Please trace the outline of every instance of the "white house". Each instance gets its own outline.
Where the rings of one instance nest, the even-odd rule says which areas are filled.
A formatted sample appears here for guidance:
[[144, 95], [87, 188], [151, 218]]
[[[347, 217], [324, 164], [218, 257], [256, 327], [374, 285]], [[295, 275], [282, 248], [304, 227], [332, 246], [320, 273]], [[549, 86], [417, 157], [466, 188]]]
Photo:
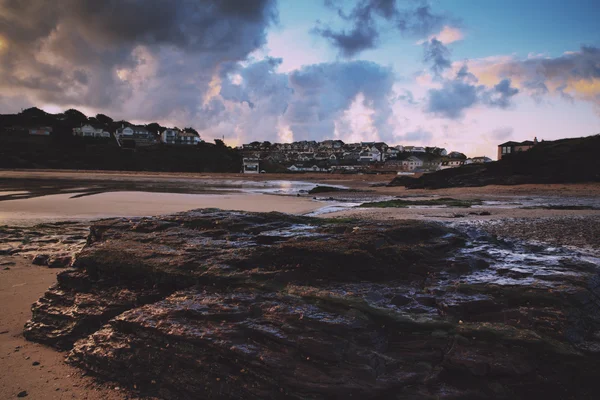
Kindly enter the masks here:
[[404, 170], [407, 171], [412, 171], [423, 166], [423, 161], [416, 157], [412, 156], [411, 156], [401, 162]]
[[201, 142], [200, 136], [194, 132], [190, 131], [183, 131], [176, 129], [167, 129], [161, 133], [161, 141], [166, 144], [194, 145], [196, 145]]
[[372, 157], [372, 161], [385, 161], [385, 153], [374, 145], [370, 148], [370, 150]]
[[110, 132], [106, 131], [101, 127], [95, 127], [89, 124], [85, 124], [80, 127], [73, 128], [73, 135], [76, 136], [86, 137], [101, 138], [110, 138]]
[[127, 126], [121, 125], [123, 126], [115, 131], [115, 137], [119, 145], [123, 147], [127, 147], [146, 146], [151, 145], [157, 143], [156, 139], [153, 133], [149, 131], [143, 126]]

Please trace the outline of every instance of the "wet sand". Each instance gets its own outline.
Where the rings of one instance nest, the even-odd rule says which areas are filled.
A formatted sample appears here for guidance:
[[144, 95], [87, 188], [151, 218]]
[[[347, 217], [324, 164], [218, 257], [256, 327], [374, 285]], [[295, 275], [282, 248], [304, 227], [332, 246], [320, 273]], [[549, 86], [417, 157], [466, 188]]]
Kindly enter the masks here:
[[22, 336], [23, 326], [31, 316], [30, 305], [38, 299], [56, 280], [56, 275], [59, 270], [38, 267], [31, 264], [30, 260], [19, 257], [0, 256], [0, 284], [0, 363], [2, 371], [0, 375], [0, 399], [16, 399], [18, 394], [25, 391], [27, 399], [62, 400], [70, 399], [107, 400], [119, 400], [127, 397], [113, 386], [96, 382], [90, 377], [82, 376], [83, 372], [64, 363], [65, 353], [61, 353], [42, 345], [26, 341]]
[[0, 225], [32, 225], [38, 223], [71, 220], [89, 220], [110, 217], [128, 217], [160, 215], [201, 208], [219, 208], [227, 210], [235, 210], [265, 212], [274, 211], [303, 214], [316, 210], [324, 205], [309, 198], [260, 194], [238, 194], [208, 195], [168, 193], [136, 192], [110, 192], [81, 197], [77, 197], [73, 194], [60, 194], [14, 200], [8, 200], [0, 202]]

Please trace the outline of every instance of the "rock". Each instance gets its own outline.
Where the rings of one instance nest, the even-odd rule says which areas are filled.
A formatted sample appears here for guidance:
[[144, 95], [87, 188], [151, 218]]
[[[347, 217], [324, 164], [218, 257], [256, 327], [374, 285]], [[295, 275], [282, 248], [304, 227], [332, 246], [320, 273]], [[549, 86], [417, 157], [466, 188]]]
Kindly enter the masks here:
[[36, 366], [40, 365], [40, 362], [36, 361], [35, 360], [32, 364], [32, 366]]
[[406, 296], [400, 295], [396, 295], [391, 299], [391, 303], [395, 305], [400, 307], [409, 304], [412, 300], [412, 299]]
[[71, 266], [72, 260], [72, 256], [54, 256], [49, 259], [47, 263], [48, 267], [53, 268], [66, 268]]
[[48, 265], [49, 256], [46, 254], [38, 254], [33, 258], [32, 263], [32, 264], [37, 265], [44, 266]]
[[19, 398], [23, 398], [28, 396], [28, 392], [26, 391], [22, 391], [18, 393], [16, 397]]
[[[153, 218], [113, 219], [98, 221], [91, 227], [87, 245], [78, 255], [72, 269], [59, 273], [57, 282], [33, 307], [33, 314], [24, 331], [25, 338], [70, 350], [67, 361], [98, 377], [168, 400], [172, 399], [389, 398], [599, 398], [600, 390], [595, 383], [600, 370], [600, 360], [592, 349], [600, 340], [600, 280], [596, 270], [572, 268], [569, 272], [578, 276], [551, 284], [513, 287], [494, 284], [500, 275], [474, 252], [459, 253], [467, 239], [459, 232], [440, 224], [414, 221], [363, 223], [355, 230], [356, 222], [322, 220], [275, 213], [264, 214], [201, 210]], [[480, 282], [483, 273], [491, 275], [488, 282]]]

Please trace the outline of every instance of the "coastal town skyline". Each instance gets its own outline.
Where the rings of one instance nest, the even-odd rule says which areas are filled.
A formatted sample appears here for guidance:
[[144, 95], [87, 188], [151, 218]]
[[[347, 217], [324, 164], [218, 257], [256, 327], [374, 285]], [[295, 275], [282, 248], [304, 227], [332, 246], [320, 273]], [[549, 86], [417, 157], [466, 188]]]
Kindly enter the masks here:
[[[226, 144], [236, 146], [253, 141], [283, 142], [336, 139], [349, 143], [366, 141], [421, 146], [439, 146], [476, 156], [494, 156], [501, 142], [587, 136], [598, 132], [600, 96], [600, 53], [595, 22], [600, 12], [591, 0], [566, 3], [491, 1], [484, 4], [467, 1], [317, 1], [297, 2], [261, 0], [246, 2], [181, 1], [175, 5], [165, 2], [107, 2], [99, 5], [92, 2], [68, 0], [59, 6], [40, 1], [21, 3], [0, 1], [0, 114], [35, 105], [53, 114], [74, 107], [89, 115], [103, 113], [144, 125], [155, 121], [165, 126], [194, 126], [205, 140], [225, 137]], [[128, 23], [135, 14], [136, 24]]]

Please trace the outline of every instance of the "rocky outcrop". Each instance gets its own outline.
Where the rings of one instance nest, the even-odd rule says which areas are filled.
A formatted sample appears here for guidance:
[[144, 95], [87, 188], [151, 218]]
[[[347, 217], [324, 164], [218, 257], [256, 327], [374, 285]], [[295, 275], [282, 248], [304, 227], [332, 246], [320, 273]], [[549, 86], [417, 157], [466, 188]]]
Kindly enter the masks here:
[[[70, 350], [68, 361], [98, 376], [165, 399], [390, 398], [597, 398], [600, 388], [594, 380], [600, 371], [600, 279], [595, 265], [566, 258], [538, 273], [511, 262], [518, 249], [480, 235], [468, 235], [441, 225], [412, 221], [397, 224], [323, 220], [272, 213], [262, 214], [201, 210], [164, 217], [103, 220], [92, 226], [86, 247], [78, 256], [73, 269], [60, 273], [58, 282], [33, 307], [33, 316], [25, 331], [26, 338]], [[503, 261], [494, 255], [501, 249], [514, 252]]]

